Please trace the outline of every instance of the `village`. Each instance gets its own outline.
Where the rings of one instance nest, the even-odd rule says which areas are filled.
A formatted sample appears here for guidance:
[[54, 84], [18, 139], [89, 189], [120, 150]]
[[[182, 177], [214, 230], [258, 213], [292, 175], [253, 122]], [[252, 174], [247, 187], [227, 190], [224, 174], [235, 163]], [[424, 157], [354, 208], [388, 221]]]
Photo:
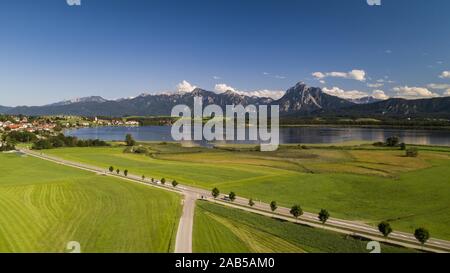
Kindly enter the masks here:
[[90, 118], [75, 116], [54, 116], [32, 117], [21, 116], [0, 116], [0, 132], [17, 131], [24, 131], [33, 133], [38, 132], [47, 132], [49, 133], [62, 131], [63, 129], [88, 127], [107, 126], [139, 126], [140, 124], [138, 121], [122, 119], [100, 119], [96, 117]]

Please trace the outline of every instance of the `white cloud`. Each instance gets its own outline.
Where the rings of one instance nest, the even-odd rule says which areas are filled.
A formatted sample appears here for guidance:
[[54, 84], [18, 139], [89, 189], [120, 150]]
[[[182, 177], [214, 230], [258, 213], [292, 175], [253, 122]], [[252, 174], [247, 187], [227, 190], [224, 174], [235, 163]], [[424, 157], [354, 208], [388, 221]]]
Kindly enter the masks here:
[[215, 87], [215, 92], [218, 93], [223, 93], [227, 91], [231, 91], [236, 93], [240, 95], [251, 96], [264, 97], [268, 97], [274, 99], [278, 99], [285, 95], [285, 91], [271, 90], [264, 89], [264, 90], [245, 91], [237, 90], [237, 89], [226, 84], [222, 83], [223, 84], [216, 84]]
[[328, 88], [324, 88], [322, 89], [325, 93], [342, 98], [347, 99], [357, 99], [365, 97], [371, 96], [377, 99], [384, 100], [389, 99], [389, 96], [385, 94], [386, 93], [382, 90], [375, 90], [370, 94], [366, 92], [355, 90], [346, 91], [338, 87], [334, 87], [330, 89]]
[[439, 95], [430, 91], [426, 88], [418, 87], [412, 87], [405, 86], [401, 87], [396, 87], [392, 90], [396, 92], [398, 97], [400, 97], [408, 99], [431, 98], [435, 97], [439, 97]]
[[277, 79], [286, 79], [287, 77], [282, 75], [272, 74], [268, 72], [263, 72], [262, 74], [265, 76]]
[[236, 90], [232, 87], [225, 84], [217, 84], [216, 83], [215, 88], [216, 93], [223, 93], [227, 91], [231, 91], [236, 92]]
[[384, 83], [372, 83], [374, 84], [368, 83], [367, 86], [371, 88], [378, 88], [384, 86]]
[[246, 91], [237, 91], [238, 94], [249, 96], [264, 97], [266, 97], [271, 98], [276, 100], [279, 99], [285, 95], [285, 91], [277, 90], [269, 90], [263, 89], [265, 90]]
[[372, 93], [372, 97], [377, 98], [375, 99], [385, 100], [389, 99], [389, 96], [385, 94], [386, 93], [382, 90], [374, 90]]
[[215, 80], [219, 80], [222, 78], [218, 76], [213, 76], [213, 79]]
[[388, 49], [386, 50], [385, 51], [386, 54], [391, 54], [392, 52], [392, 50]]
[[333, 87], [330, 89], [325, 87], [325, 88], [321, 89], [324, 90], [322, 91], [330, 95], [335, 96], [346, 99], [356, 99], [368, 96], [368, 94], [367, 93], [356, 90], [353, 90], [347, 91], [337, 87]]
[[431, 89], [441, 90], [450, 89], [450, 84], [437, 84], [431, 83], [433, 84], [428, 84], [427, 87]]
[[450, 97], [450, 89], [449, 89], [445, 91], [443, 95], [445, 97]]
[[182, 82], [177, 85], [177, 91], [180, 92], [191, 92], [198, 87], [194, 85], [193, 85], [185, 80], [182, 81]]
[[389, 81], [388, 76], [384, 76], [386, 77], [383, 79], [379, 79], [375, 82], [380, 83], [395, 83], [395, 81], [390, 80]]
[[450, 78], [450, 71], [443, 71], [439, 77], [442, 78]]
[[356, 70], [356, 69], [349, 72], [329, 72], [325, 73], [321, 72], [316, 72], [312, 73], [312, 76], [319, 80], [323, 79], [327, 77], [333, 77], [349, 79], [360, 81], [365, 81], [366, 79], [366, 72], [363, 70]]

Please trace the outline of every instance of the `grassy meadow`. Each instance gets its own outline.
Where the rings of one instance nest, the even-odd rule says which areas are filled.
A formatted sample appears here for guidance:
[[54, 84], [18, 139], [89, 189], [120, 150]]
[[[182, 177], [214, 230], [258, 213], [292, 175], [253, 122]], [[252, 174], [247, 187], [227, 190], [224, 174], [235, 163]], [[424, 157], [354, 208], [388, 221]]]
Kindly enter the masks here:
[[181, 197], [176, 194], [148, 187], [55, 164], [42, 160], [15, 154], [0, 154], [0, 253], [47, 252], [65, 252], [68, 241], [76, 241], [80, 243], [82, 252], [170, 252], [174, 249], [175, 237], [181, 209]]
[[[193, 241], [193, 251], [199, 253], [312, 253], [366, 253], [371, 252], [366, 249], [368, 241], [332, 232], [296, 224], [235, 209], [229, 208], [219, 205], [198, 200], [195, 215]], [[382, 253], [401, 253], [414, 252], [409, 249], [382, 244], [381, 249]]]
[[423, 226], [430, 230], [432, 237], [450, 239], [450, 204], [447, 199], [450, 194], [450, 148], [419, 146], [420, 154], [417, 158], [404, 157], [405, 152], [397, 149], [378, 148], [371, 145], [350, 143], [346, 145], [327, 146], [323, 145], [289, 145], [283, 146], [276, 152], [263, 153], [256, 151], [253, 146], [228, 145], [211, 149], [196, 147], [185, 147], [172, 143], [146, 143], [151, 154], [143, 155], [124, 153], [124, 147], [118, 146], [102, 148], [66, 148], [45, 151], [46, 153], [72, 160], [100, 166], [106, 169], [111, 165], [117, 168], [126, 169], [135, 174], [158, 178], [175, 179], [180, 183], [211, 189], [216, 186], [223, 192], [234, 191], [240, 196], [268, 202], [276, 200], [279, 205], [290, 206], [296, 203], [300, 204], [305, 211], [317, 212], [322, 208], [329, 210], [334, 217], [360, 221], [374, 225], [384, 220], [390, 221], [394, 229], [411, 232], [416, 228]]

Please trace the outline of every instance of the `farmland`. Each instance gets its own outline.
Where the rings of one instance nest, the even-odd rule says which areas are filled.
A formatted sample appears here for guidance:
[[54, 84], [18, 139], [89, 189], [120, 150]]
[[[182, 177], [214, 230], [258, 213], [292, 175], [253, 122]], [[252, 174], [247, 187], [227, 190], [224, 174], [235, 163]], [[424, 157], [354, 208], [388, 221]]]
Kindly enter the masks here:
[[[368, 241], [362, 239], [300, 225], [235, 209], [228, 208], [212, 203], [198, 201], [194, 224], [193, 246], [194, 252], [205, 253], [303, 253], [317, 252], [334, 253], [368, 253], [367, 246]], [[409, 249], [382, 244], [381, 251], [384, 253], [413, 252]]]
[[317, 212], [322, 208], [329, 210], [333, 217], [359, 221], [374, 225], [384, 220], [390, 221], [394, 229], [411, 232], [418, 227], [423, 226], [429, 229], [433, 237], [450, 239], [450, 207], [448, 203], [450, 192], [450, 180], [448, 174], [450, 167], [450, 148], [419, 146], [420, 156], [416, 158], [405, 157], [404, 152], [397, 149], [379, 148], [365, 144], [353, 144], [330, 147], [321, 145], [304, 147], [295, 145], [283, 146], [277, 152], [263, 153], [256, 151], [250, 146], [226, 146], [215, 149], [209, 149], [197, 147], [182, 147], [178, 144], [166, 143], [146, 143], [150, 155], [138, 155], [123, 152], [124, 147], [118, 146], [103, 148], [71, 148], [50, 150], [45, 152], [67, 159], [100, 166], [106, 169], [110, 166], [128, 170], [132, 173], [149, 177], [175, 179], [180, 183], [210, 189], [217, 186], [224, 193], [234, 191], [240, 196], [268, 202], [275, 200], [282, 206], [290, 206], [295, 203], [300, 203], [305, 211]]
[[65, 252], [67, 243], [73, 240], [80, 243], [82, 252], [171, 252], [174, 248], [174, 240], [180, 213], [180, 197], [176, 194], [139, 185], [114, 178], [94, 174], [13, 153], [14, 154], [0, 154], [0, 253], [41, 252]]

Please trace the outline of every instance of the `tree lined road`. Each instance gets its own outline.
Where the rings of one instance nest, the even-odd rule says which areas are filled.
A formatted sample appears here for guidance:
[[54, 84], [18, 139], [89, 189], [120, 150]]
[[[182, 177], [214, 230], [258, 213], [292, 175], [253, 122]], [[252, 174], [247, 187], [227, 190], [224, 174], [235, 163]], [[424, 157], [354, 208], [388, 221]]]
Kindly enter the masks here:
[[[176, 252], [180, 252], [187, 253], [192, 251], [192, 231], [195, 203], [195, 199], [200, 196], [205, 200], [220, 203], [224, 205], [268, 216], [273, 216], [274, 214], [271, 210], [270, 205], [265, 203], [255, 201], [255, 205], [252, 207], [248, 206], [248, 199], [237, 197], [234, 202], [225, 201], [223, 193], [216, 199], [212, 198], [210, 191], [189, 186], [181, 185], [175, 188], [170, 185], [163, 185], [155, 181], [157, 183], [150, 183], [148, 179], [142, 179], [141, 177], [131, 174], [126, 177], [119, 174], [109, 173], [103, 169], [98, 167], [70, 161], [25, 149], [18, 150], [25, 154], [68, 166], [77, 168], [105, 175], [108, 175], [168, 190], [177, 192], [184, 195], [185, 199], [183, 209], [183, 215], [180, 221], [179, 229], [177, 233]], [[421, 249], [434, 252], [450, 252], [450, 241], [431, 238], [423, 247], [413, 235], [408, 233], [396, 231], [390, 234], [388, 238], [384, 238], [376, 228], [365, 224], [352, 221], [331, 218], [323, 225], [319, 220], [317, 214], [310, 213], [306, 212], [297, 220], [291, 216], [289, 208], [282, 207], [278, 207], [275, 214], [276, 217], [284, 220], [306, 224], [318, 228], [322, 228], [350, 235], [362, 236], [371, 239], [417, 249]]]

